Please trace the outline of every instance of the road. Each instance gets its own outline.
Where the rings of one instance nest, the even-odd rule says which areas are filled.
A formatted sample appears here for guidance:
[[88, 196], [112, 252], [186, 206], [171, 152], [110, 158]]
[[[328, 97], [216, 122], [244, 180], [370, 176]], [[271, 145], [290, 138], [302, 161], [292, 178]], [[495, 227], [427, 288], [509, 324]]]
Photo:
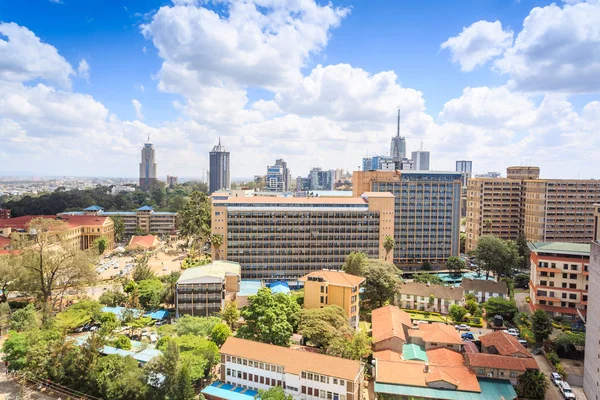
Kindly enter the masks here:
[[519, 313], [520, 311], [529, 315], [532, 314], [531, 309], [529, 306], [529, 303], [527, 303], [526, 298], [529, 295], [526, 293], [516, 293], [515, 295], [515, 299]]
[[545, 374], [549, 381], [550, 386], [545, 396], [545, 400], [564, 400], [562, 395], [559, 390], [552, 382], [550, 379], [550, 373], [553, 371], [548, 362], [543, 355], [533, 355], [539, 366], [541, 371]]

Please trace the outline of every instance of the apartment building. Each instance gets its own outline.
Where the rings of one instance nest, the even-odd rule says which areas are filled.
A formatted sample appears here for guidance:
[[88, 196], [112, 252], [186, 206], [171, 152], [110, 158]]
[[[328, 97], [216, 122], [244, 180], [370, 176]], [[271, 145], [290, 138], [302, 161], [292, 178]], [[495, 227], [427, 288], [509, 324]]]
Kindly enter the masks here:
[[[400, 289], [399, 299], [399, 303], [402, 308], [417, 310], [423, 310], [447, 314], [451, 305], [455, 304], [463, 306], [464, 302], [464, 293], [461, 287], [437, 285], [431, 285], [427, 283], [410, 282], [402, 285]], [[430, 305], [430, 296], [433, 295], [433, 304]]]
[[420, 270], [424, 261], [431, 263], [435, 269], [443, 268], [445, 261], [451, 256], [458, 256], [459, 250], [461, 174], [457, 172], [423, 171], [401, 171], [354, 171], [353, 176], [353, 195], [357, 196], [364, 192], [388, 192], [394, 194], [394, 237], [396, 244], [392, 261], [404, 271]]
[[336, 305], [344, 309], [345, 314], [348, 319], [350, 326], [357, 330], [359, 321], [359, 292], [360, 286], [365, 280], [365, 278], [345, 273], [341, 271], [325, 270], [312, 272], [298, 279], [304, 283], [304, 308], [307, 309], [319, 308], [330, 305]]
[[468, 294], [473, 294], [479, 303], [483, 303], [493, 297], [500, 297], [508, 300], [508, 288], [505, 281], [479, 280], [463, 278], [461, 285], [465, 296]]
[[467, 192], [466, 251], [475, 251], [479, 236], [492, 235], [505, 239], [516, 239], [522, 231], [526, 238], [529, 242], [563, 242], [586, 243], [593, 238], [593, 218], [594, 204], [600, 202], [600, 180], [575, 180], [539, 179], [539, 167], [508, 167], [507, 178], [477, 178], [469, 180]]
[[546, 311], [553, 316], [558, 316], [568, 321], [583, 319], [587, 313], [589, 277], [590, 249], [590, 244], [556, 242], [542, 243], [538, 242], [529, 244], [531, 251], [530, 257], [531, 267], [529, 290], [531, 299], [530, 306], [534, 311], [540, 308]]
[[176, 232], [178, 221], [178, 217], [177, 213], [169, 212], [157, 212], [150, 206], [143, 206], [132, 212], [126, 211], [115, 211], [105, 212], [103, 208], [98, 206], [91, 206], [82, 211], [66, 212], [58, 214], [58, 216], [75, 216], [79, 215], [88, 216], [117, 217], [123, 221], [124, 225], [124, 235], [128, 236], [144, 234], [165, 235], [169, 235]]
[[[583, 389], [588, 400], [600, 400], [600, 318], [586, 318], [586, 335], [584, 367], [583, 384]], [[596, 204], [594, 212], [595, 225], [593, 242], [591, 244], [591, 255], [590, 260], [588, 297], [589, 295], [588, 312], [590, 316], [600, 316], [600, 208], [600, 204]]]
[[242, 279], [261, 279], [267, 281], [295, 281], [311, 272], [326, 269], [339, 269], [350, 251], [365, 251], [370, 258], [385, 258], [384, 236], [394, 234], [394, 197], [389, 193], [363, 193], [361, 197], [345, 198], [254, 197], [248, 198], [212, 198], [212, 233], [223, 235], [223, 244], [217, 249], [213, 247], [213, 259], [221, 259], [239, 262], [242, 267]]
[[364, 367], [359, 361], [351, 360], [315, 353], [241, 339], [230, 336], [220, 349], [221, 360], [220, 371], [220, 381], [243, 389], [260, 390], [267, 390], [272, 387], [278, 386], [282, 387], [287, 395], [291, 395], [294, 399], [311, 400], [323, 399], [332, 400], [360, 400], [362, 395], [361, 385], [364, 379], [363, 371]]
[[184, 270], [177, 282], [175, 293], [176, 316], [186, 315], [199, 316], [205, 317], [216, 314], [221, 311], [227, 300], [233, 300], [236, 293], [240, 291], [240, 282], [241, 268], [238, 263], [225, 261], [214, 261], [213, 263]]

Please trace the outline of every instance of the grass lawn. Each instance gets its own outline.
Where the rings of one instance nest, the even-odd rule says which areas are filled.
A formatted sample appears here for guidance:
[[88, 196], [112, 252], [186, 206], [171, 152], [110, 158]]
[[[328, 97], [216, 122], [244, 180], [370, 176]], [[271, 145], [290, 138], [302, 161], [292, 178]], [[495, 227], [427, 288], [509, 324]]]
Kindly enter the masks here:
[[422, 313], [414, 312], [409, 313], [411, 320], [421, 320], [431, 322], [440, 322], [445, 323], [447, 322], [452, 323], [452, 319], [448, 318], [446, 321], [446, 317], [435, 315], [426, 315]]

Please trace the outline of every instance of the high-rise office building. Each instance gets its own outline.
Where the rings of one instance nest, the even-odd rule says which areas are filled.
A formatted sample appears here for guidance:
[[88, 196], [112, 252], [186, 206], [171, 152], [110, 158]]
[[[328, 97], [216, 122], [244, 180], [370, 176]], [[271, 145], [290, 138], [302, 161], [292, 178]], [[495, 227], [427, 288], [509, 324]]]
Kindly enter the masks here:
[[359, 171], [353, 173], [353, 196], [366, 192], [391, 192], [395, 198], [394, 238], [396, 243], [394, 250], [394, 263], [404, 270], [413, 271], [421, 269], [423, 263], [427, 261], [437, 269], [441, 268], [449, 256], [459, 256], [460, 206], [460, 197], [461, 191], [460, 174], [456, 172], [424, 171]]
[[390, 170], [396, 170], [396, 164], [392, 156], [374, 156], [372, 157], [367, 157], [363, 158], [362, 164], [363, 166], [362, 170], [365, 171]]
[[157, 167], [155, 159], [155, 151], [154, 147], [152, 143], [146, 142], [144, 146], [141, 151], [141, 161], [139, 165], [139, 185], [142, 190], [147, 191], [151, 189], [155, 185], [157, 181]]
[[230, 153], [221, 144], [220, 137], [218, 144], [214, 146], [210, 154], [210, 174], [209, 191], [211, 195], [214, 191], [225, 190], [230, 189]]
[[400, 114], [400, 110], [398, 110], [397, 133], [396, 137], [392, 137], [390, 149], [390, 155], [394, 161], [399, 162], [406, 157], [406, 142], [405, 137], [400, 136], [400, 120], [401, 116]]
[[321, 168], [313, 167], [309, 173], [308, 179], [309, 181], [309, 190], [334, 190], [334, 182], [335, 170], [324, 170]]
[[266, 184], [265, 190], [275, 192], [282, 192], [290, 190], [291, 184], [291, 173], [287, 167], [287, 163], [282, 159], [277, 159], [275, 165], [267, 167]]
[[472, 161], [462, 160], [458, 160], [460, 161], [456, 161], [456, 171], [461, 173], [462, 175], [461, 179], [463, 188], [467, 186], [468, 179], [471, 178], [472, 174]]
[[223, 242], [218, 251], [213, 248], [213, 258], [239, 262], [242, 267], [242, 279], [260, 279], [268, 281], [286, 280], [293, 281], [313, 271], [325, 269], [340, 269], [347, 255], [352, 251], [365, 251], [370, 258], [381, 258], [385, 256], [384, 242], [387, 235], [394, 235], [394, 199], [390, 193], [365, 193], [362, 197], [342, 198], [307, 197], [286, 197], [212, 198], [212, 233], [223, 235]]
[[596, 318], [600, 313], [600, 204], [595, 204], [594, 209], [594, 219], [595, 223], [593, 240], [590, 251], [590, 262], [588, 275], [588, 292], [587, 315], [594, 316], [586, 319], [586, 333], [585, 354], [583, 380], [583, 389], [585, 394], [589, 400], [600, 400], [600, 318]]
[[412, 157], [411, 157], [414, 162], [414, 169], [421, 171], [428, 171], [430, 167], [430, 151], [417, 150], [412, 152]]

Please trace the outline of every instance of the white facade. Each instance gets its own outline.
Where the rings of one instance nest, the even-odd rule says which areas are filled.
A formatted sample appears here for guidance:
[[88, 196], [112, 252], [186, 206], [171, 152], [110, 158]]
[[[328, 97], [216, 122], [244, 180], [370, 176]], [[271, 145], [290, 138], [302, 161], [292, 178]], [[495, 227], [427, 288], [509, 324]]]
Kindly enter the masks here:
[[489, 299], [493, 297], [496, 297], [507, 298], [506, 294], [504, 293], [486, 292], [469, 290], [465, 290], [465, 295], [468, 294], [472, 294], [476, 296], [478, 302], [481, 303], [485, 302]]
[[591, 317], [586, 320], [586, 338], [584, 367], [583, 388], [588, 400], [600, 400], [600, 318], [596, 318], [600, 313], [600, 244], [596, 242], [591, 244], [588, 294], [587, 315]]
[[452, 304], [463, 305], [463, 301], [461, 300], [446, 299], [434, 297], [433, 306], [429, 307], [430, 296], [423, 296], [408, 294], [400, 294], [401, 308], [426, 311], [437, 312], [444, 314], [447, 314], [450, 307]]

